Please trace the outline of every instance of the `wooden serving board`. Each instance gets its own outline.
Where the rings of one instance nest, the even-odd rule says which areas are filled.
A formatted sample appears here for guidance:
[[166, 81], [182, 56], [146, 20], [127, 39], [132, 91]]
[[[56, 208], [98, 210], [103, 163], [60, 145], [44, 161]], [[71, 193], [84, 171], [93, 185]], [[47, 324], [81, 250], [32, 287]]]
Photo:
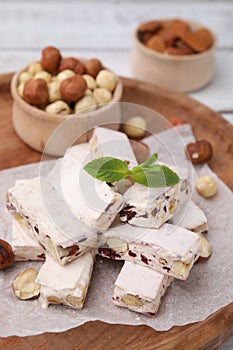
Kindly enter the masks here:
[[[0, 339], [0, 349], [9, 350], [58, 350], [62, 349], [73, 350], [113, 350], [117, 349], [138, 350], [189, 350], [216, 349], [233, 335], [233, 302], [201, 322], [179, 327], [175, 327], [165, 332], [157, 332], [146, 326], [134, 326], [112, 325], [101, 322], [89, 322], [84, 325], [62, 333], [45, 333], [40, 335], [27, 337], [10, 337]], [[163, 89], [157, 86], [131, 79], [122, 78], [124, 86], [123, 101], [140, 104], [156, 110], [166, 117], [180, 116], [191, 123], [195, 136], [199, 139], [207, 139], [212, 143], [214, 150], [214, 156], [209, 165], [228, 186], [233, 190], [233, 127], [218, 114], [200, 103], [183, 94]], [[10, 82], [12, 74], [0, 75], [0, 170], [41, 160], [41, 154], [31, 149], [20, 140], [13, 129], [11, 118], [12, 99], [10, 93]], [[1, 316], [7, 318], [7, 315]]]

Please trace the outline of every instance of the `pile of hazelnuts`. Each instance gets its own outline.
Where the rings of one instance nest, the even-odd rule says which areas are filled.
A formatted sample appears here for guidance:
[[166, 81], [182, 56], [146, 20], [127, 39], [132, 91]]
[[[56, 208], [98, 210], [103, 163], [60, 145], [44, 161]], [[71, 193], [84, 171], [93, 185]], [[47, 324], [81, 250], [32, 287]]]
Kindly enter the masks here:
[[96, 59], [90, 59], [83, 62], [74, 57], [62, 58], [60, 51], [57, 48], [49, 46], [42, 50], [42, 56], [40, 62], [35, 62], [30, 64], [26, 71], [22, 72], [19, 77], [19, 84], [17, 90], [19, 95], [29, 104], [53, 114], [59, 114], [66, 115], [76, 113], [83, 113], [92, 111], [104, 104], [111, 102], [113, 93], [117, 84], [117, 78], [113, 73], [104, 68], [100, 60]]

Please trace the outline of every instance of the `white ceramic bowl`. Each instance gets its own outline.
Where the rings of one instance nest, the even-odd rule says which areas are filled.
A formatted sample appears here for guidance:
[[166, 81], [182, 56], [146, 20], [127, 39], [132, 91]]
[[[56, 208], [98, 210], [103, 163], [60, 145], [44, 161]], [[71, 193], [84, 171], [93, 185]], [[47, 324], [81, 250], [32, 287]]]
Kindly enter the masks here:
[[[186, 92], [196, 90], [204, 86], [210, 82], [214, 73], [214, 54], [216, 47], [216, 36], [211, 32], [213, 39], [213, 44], [209, 49], [204, 52], [190, 55], [172, 55], [155, 51], [145, 46], [138, 38], [138, 27], [134, 33], [134, 44], [131, 59], [131, 64], [133, 73], [136, 78], [168, 88], [178, 91]], [[205, 27], [199, 23], [191, 21], [188, 21], [191, 29], [195, 30]], [[162, 19], [166, 21], [170, 19]]]

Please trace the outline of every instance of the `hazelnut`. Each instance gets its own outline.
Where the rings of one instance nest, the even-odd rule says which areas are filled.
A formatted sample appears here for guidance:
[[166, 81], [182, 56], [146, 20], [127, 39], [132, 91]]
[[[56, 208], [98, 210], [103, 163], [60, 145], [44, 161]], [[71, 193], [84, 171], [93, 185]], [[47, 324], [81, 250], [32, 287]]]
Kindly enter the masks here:
[[58, 72], [61, 72], [67, 69], [70, 70], [75, 71], [76, 66], [81, 62], [78, 59], [71, 57], [68, 58], [63, 58], [58, 69]]
[[206, 198], [208, 198], [212, 197], [216, 194], [218, 189], [218, 185], [216, 181], [213, 177], [206, 175], [208, 176], [203, 176], [198, 179], [195, 185], [195, 188], [198, 193], [202, 196]]
[[37, 72], [34, 77], [34, 79], [43, 79], [48, 83], [50, 82], [52, 77], [51, 74], [45, 71], [40, 71], [42, 72]]
[[20, 97], [24, 97], [23, 96], [24, 87], [25, 83], [20, 83], [20, 84], [17, 88], [18, 93]]
[[96, 78], [96, 77], [99, 72], [103, 67], [102, 68], [102, 63], [97, 59], [89, 59], [91, 60], [87, 60], [84, 65], [86, 70], [86, 73], [90, 75], [95, 78]]
[[87, 87], [86, 81], [79, 75], [74, 75], [76, 76], [72, 77], [66, 79], [61, 82], [60, 89], [61, 98], [68, 102], [74, 102], [80, 99], [85, 93], [85, 91]]
[[75, 68], [75, 70], [74, 70], [76, 74], [77, 74], [81, 75], [85, 73], [85, 67], [83, 63], [79, 62]]
[[54, 74], [56, 73], [59, 66], [61, 60], [61, 56], [60, 51], [56, 48], [51, 46], [43, 49], [42, 53], [41, 64], [44, 70], [48, 71], [49, 73]]
[[97, 101], [99, 105], [105, 104], [110, 102], [112, 99], [112, 95], [110, 91], [104, 88], [97, 88], [95, 89], [94, 90], [93, 95]]
[[48, 100], [48, 90], [47, 83], [42, 79], [31, 79], [26, 82], [24, 86], [23, 95], [24, 100], [28, 103], [37, 106], [42, 106], [46, 104]]
[[106, 242], [109, 247], [114, 250], [118, 253], [126, 253], [128, 250], [128, 244], [124, 241], [118, 238], [114, 237], [109, 237]]
[[117, 80], [114, 74], [109, 71], [104, 69], [99, 72], [96, 78], [96, 82], [98, 86], [106, 89], [110, 91], [111, 92], [114, 90], [117, 83]]
[[93, 92], [89, 89], [86, 89], [85, 94], [85, 96], [93, 96]]
[[10, 244], [4, 240], [0, 239], [0, 270], [3, 269], [4, 269], [13, 265], [15, 258], [14, 259], [14, 254], [12, 248]]
[[53, 114], [67, 115], [71, 113], [71, 110], [69, 106], [66, 102], [59, 100], [47, 105], [47, 106], [45, 110], [47, 112]]
[[146, 123], [145, 119], [139, 116], [135, 116], [128, 119], [126, 124], [124, 124], [124, 130], [126, 134], [130, 137], [134, 138], [138, 138], [142, 137], [145, 133], [146, 129]]
[[40, 293], [40, 288], [41, 288], [40, 284], [36, 282], [36, 277], [37, 279], [38, 272], [32, 268], [23, 271], [18, 274], [15, 278], [12, 285], [13, 290], [16, 296], [21, 300], [26, 300], [33, 299], [38, 297]]
[[34, 76], [37, 73], [41, 71], [43, 71], [43, 69], [40, 63], [38, 62], [34, 62], [30, 64], [27, 70], [27, 72], [28, 72]]
[[191, 143], [190, 143], [186, 146], [186, 150], [190, 158], [192, 163], [195, 164], [201, 163], [209, 161], [212, 158], [213, 152], [212, 146], [208, 141], [202, 140]]
[[66, 79], [71, 77], [75, 76], [75, 73], [71, 70], [67, 69], [61, 72], [55, 77], [54, 78], [60, 82], [61, 82]]
[[58, 81], [53, 81], [48, 84], [49, 101], [50, 102], [54, 102], [61, 99], [60, 90], [60, 82]]
[[94, 90], [96, 87], [97, 86], [96, 83], [95, 79], [91, 76], [87, 74], [86, 74], [82, 75], [82, 76], [86, 82], [87, 84], [87, 88], [91, 90]]
[[143, 305], [143, 304], [139, 297], [135, 295], [129, 294], [127, 294], [121, 298], [121, 301], [127, 305], [134, 307], [139, 307]]
[[173, 127], [179, 126], [180, 125], [187, 124], [187, 121], [184, 119], [180, 117], [171, 117], [169, 120], [169, 121]]
[[19, 77], [19, 82], [21, 83], [19, 84], [24, 83], [29, 80], [33, 78], [33, 77], [32, 73], [28, 72], [22, 72]]
[[75, 113], [84, 113], [94, 111], [97, 107], [97, 102], [94, 96], [89, 96], [87, 95], [83, 97], [77, 102], [76, 101], [75, 108]]
[[200, 258], [204, 258], [205, 259], [209, 258], [212, 252], [211, 247], [208, 241], [204, 236], [203, 234], [199, 234], [199, 235], [201, 239], [201, 245], [200, 254]]

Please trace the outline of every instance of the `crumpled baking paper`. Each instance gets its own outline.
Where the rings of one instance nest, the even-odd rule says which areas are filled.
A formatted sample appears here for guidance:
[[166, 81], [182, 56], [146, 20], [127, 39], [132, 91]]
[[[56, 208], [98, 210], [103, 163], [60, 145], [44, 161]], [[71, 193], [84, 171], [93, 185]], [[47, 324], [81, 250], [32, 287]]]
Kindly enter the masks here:
[[[77, 311], [58, 305], [51, 305], [46, 311], [41, 308], [38, 300], [24, 301], [18, 300], [14, 294], [11, 285], [14, 278], [20, 271], [29, 267], [39, 269], [42, 263], [38, 262], [26, 262], [18, 263], [8, 269], [0, 271], [0, 336], [5, 337], [13, 335], [22, 336], [34, 335], [45, 332], [61, 332], [83, 324], [89, 321], [99, 320], [113, 324], [147, 325], [159, 331], [165, 331], [174, 326], [186, 324], [204, 320], [210, 315], [233, 301], [233, 292], [232, 283], [233, 279], [232, 228], [233, 196], [231, 190], [205, 165], [195, 167], [194, 177], [209, 174], [217, 179], [219, 191], [214, 198], [206, 200], [193, 192], [193, 199], [206, 213], [209, 223], [209, 232], [207, 237], [211, 244], [213, 253], [209, 260], [196, 263], [190, 274], [189, 278], [185, 281], [174, 280], [163, 299], [162, 303], [156, 318], [150, 318], [116, 306], [112, 303], [111, 299], [115, 281], [123, 263], [101, 258], [97, 258], [91, 283], [83, 310]], [[1, 226], [0, 237], [11, 242], [11, 217], [5, 207], [5, 193], [9, 187], [13, 186], [16, 179], [30, 178], [39, 174], [39, 164], [31, 164], [26, 166], [0, 171], [0, 202]], [[190, 142], [193, 138], [189, 124], [177, 129], [183, 137], [185, 142]], [[158, 145], [153, 149], [155, 145], [152, 136], [144, 141], [150, 146], [152, 152], [156, 151], [160, 154]], [[169, 139], [169, 130], [160, 137]]]

